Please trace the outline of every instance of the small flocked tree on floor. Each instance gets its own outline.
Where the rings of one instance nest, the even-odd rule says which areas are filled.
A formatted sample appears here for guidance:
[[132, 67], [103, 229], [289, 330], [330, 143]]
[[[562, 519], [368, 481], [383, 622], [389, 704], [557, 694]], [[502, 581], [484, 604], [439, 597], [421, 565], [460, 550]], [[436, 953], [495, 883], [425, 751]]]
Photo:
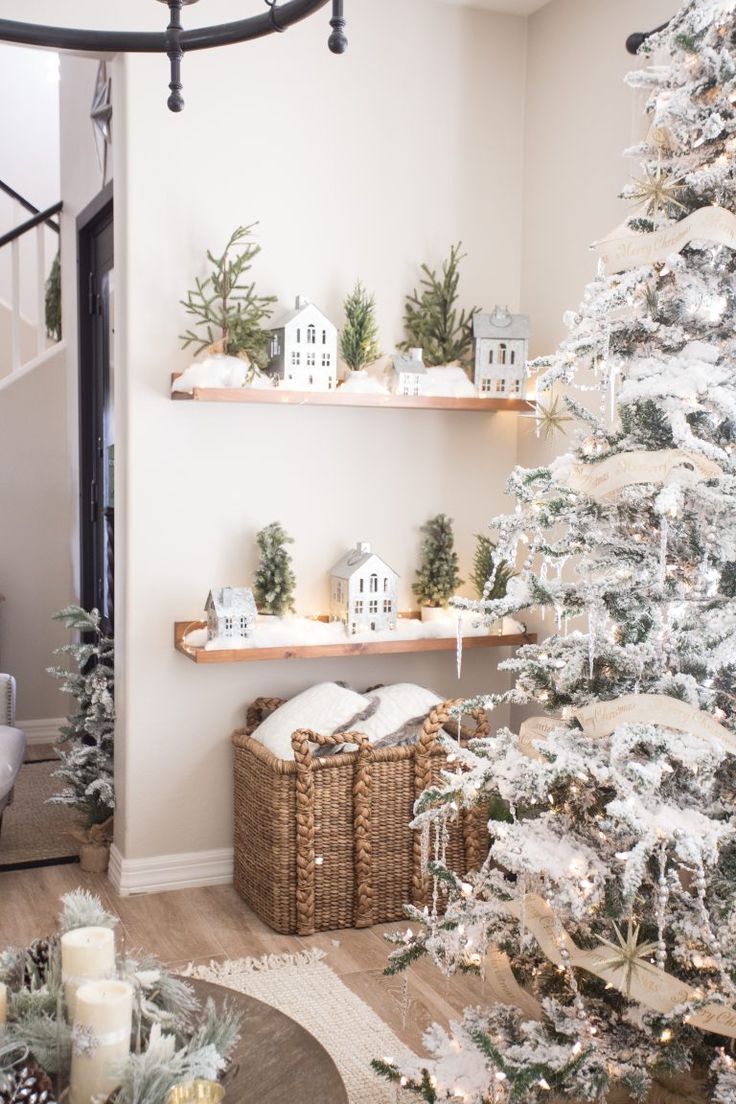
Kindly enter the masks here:
[[[567, 407], [580, 426], [574, 450], [544, 467], [514, 471], [510, 483], [517, 510], [495, 521], [499, 542], [493, 558], [521, 566], [503, 599], [466, 603], [492, 618], [537, 605], [553, 610], [556, 632], [505, 664], [517, 677], [510, 693], [471, 700], [465, 707], [506, 703], [535, 707], [539, 716], [455, 752], [456, 772], [419, 798], [416, 821], [442, 907], [410, 911], [412, 929], [397, 936], [392, 972], [426, 955], [444, 971], [481, 971], [489, 1006], [468, 1011], [448, 1034], [436, 1027], [427, 1038], [433, 1060], [405, 1070], [379, 1060], [377, 1069], [426, 1100], [494, 1104], [554, 1100], [736, 1103], [736, 609], [736, 159], [736, 0], [691, 0], [649, 46], [669, 52], [671, 62], [637, 72], [631, 82], [651, 89], [649, 138], [636, 150], [644, 164], [640, 181], [625, 192], [638, 205], [618, 241], [604, 243], [609, 266], [588, 289], [558, 353], [541, 363], [543, 389], [556, 382], [589, 387], [589, 370], [598, 373], [602, 406], [617, 391], [613, 422], [570, 397]], [[463, 807], [493, 807], [490, 855], [480, 870], [460, 878], [446, 863], [447, 822]]]
[[99, 611], [87, 612], [78, 606], [69, 606], [54, 616], [71, 631], [88, 639], [63, 645], [55, 654], [71, 657], [75, 670], [60, 666], [50, 668], [49, 673], [61, 680], [61, 691], [72, 696], [76, 704], [76, 709], [61, 728], [56, 748], [61, 764], [54, 776], [63, 780], [67, 787], [50, 802], [71, 806], [80, 811], [85, 829], [92, 829], [108, 822], [114, 811], [113, 750], [115, 714], [114, 697], [114, 642], [102, 633]]
[[406, 340], [398, 345], [402, 349], [422, 347], [424, 363], [430, 366], [447, 365], [457, 361], [463, 363], [470, 359], [473, 340], [473, 316], [478, 308], [458, 310], [460, 263], [466, 255], [461, 252], [462, 243], [458, 242], [451, 247], [449, 256], [443, 263], [440, 275], [425, 263], [421, 267], [420, 291], [415, 290], [406, 298], [404, 324]]
[[441, 514], [429, 519], [422, 527], [423, 539], [421, 551], [421, 563], [413, 589], [422, 606], [445, 607], [463, 582], [459, 575], [457, 554], [454, 548], [454, 537], [451, 518]]
[[345, 323], [340, 335], [342, 359], [352, 372], [362, 371], [381, 357], [376, 316], [375, 297], [367, 292], [359, 280], [353, 290], [346, 298], [343, 305], [345, 316]]
[[254, 582], [254, 594], [259, 612], [281, 616], [288, 611], [294, 611], [294, 594], [296, 578], [292, 568], [292, 561], [286, 546], [294, 542], [279, 522], [272, 522], [257, 533], [256, 540], [260, 555], [260, 560]]

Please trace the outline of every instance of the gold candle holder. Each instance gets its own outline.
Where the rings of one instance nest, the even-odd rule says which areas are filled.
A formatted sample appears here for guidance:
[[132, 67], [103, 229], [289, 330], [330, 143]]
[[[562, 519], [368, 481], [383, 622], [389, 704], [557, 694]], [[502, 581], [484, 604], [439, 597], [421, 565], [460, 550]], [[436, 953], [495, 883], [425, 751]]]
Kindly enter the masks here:
[[201, 1079], [197, 1079], [180, 1083], [172, 1087], [166, 1095], [166, 1104], [220, 1104], [225, 1095], [225, 1089], [220, 1082]]

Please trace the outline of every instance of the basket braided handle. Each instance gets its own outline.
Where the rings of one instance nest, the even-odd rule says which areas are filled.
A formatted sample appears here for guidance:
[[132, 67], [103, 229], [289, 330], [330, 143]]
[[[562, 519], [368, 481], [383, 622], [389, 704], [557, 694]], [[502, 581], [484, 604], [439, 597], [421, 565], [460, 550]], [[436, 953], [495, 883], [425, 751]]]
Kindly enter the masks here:
[[358, 744], [358, 756], [353, 779], [353, 819], [355, 858], [355, 928], [369, 927], [373, 922], [372, 849], [371, 836], [371, 807], [373, 764], [373, 749], [367, 735], [356, 732], [347, 732], [326, 736], [304, 729], [293, 732], [292, 743], [297, 770], [296, 791], [297, 930], [299, 935], [313, 934], [315, 930], [315, 857], [314, 773], [310, 742], [323, 746]]
[[[451, 714], [462, 710], [464, 698], [446, 700], [434, 707], [425, 720], [415, 753], [415, 796], [416, 800], [433, 783], [432, 757], [439, 747], [438, 736], [443, 727], [454, 719]], [[470, 810], [460, 814], [462, 824], [466, 870], [477, 869], [482, 863], [482, 851], [477, 819]], [[414, 859], [412, 880], [413, 902], [418, 907], [422, 907], [427, 903], [429, 894], [429, 880], [422, 868], [421, 833], [415, 830], [413, 842]], [[476, 721], [476, 728], [472, 736], [476, 738], [487, 736], [490, 731], [487, 715], [483, 709], [473, 709], [466, 713]], [[467, 741], [459, 726], [458, 737], [461, 742]]]
[[246, 714], [246, 727], [245, 732], [249, 737], [257, 727], [261, 724], [265, 717], [277, 709], [284, 704], [284, 699], [273, 697], [258, 697], [248, 708]]

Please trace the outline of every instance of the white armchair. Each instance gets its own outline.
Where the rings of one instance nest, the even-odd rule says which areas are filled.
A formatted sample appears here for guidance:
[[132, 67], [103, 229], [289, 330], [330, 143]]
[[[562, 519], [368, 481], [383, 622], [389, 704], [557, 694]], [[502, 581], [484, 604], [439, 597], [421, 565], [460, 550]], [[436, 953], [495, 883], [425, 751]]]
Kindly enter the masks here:
[[12, 800], [14, 786], [25, 756], [26, 738], [23, 731], [15, 727], [15, 705], [16, 685], [13, 677], [6, 674], [0, 674], [0, 828], [2, 824], [3, 813]]

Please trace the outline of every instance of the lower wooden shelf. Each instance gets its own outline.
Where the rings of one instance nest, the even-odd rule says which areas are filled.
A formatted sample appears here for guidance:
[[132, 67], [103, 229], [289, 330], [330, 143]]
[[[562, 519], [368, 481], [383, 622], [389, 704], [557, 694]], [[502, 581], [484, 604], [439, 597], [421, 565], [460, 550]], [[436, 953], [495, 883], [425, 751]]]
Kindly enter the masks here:
[[[199, 664], [209, 664], [274, 660], [320, 658], [367, 655], [454, 651], [456, 647], [456, 637], [437, 637], [421, 639], [409, 639], [351, 642], [336, 644], [319, 644], [208, 650], [201, 646], [188, 645], [185, 639], [190, 633], [205, 628], [205, 621], [175, 622], [174, 640], [176, 649], [193, 662]], [[491, 634], [487, 635], [463, 637], [463, 650], [495, 648], [510, 648], [537, 642], [536, 634]], [[419, 616], [410, 614], [404, 615], [414, 619]]]

